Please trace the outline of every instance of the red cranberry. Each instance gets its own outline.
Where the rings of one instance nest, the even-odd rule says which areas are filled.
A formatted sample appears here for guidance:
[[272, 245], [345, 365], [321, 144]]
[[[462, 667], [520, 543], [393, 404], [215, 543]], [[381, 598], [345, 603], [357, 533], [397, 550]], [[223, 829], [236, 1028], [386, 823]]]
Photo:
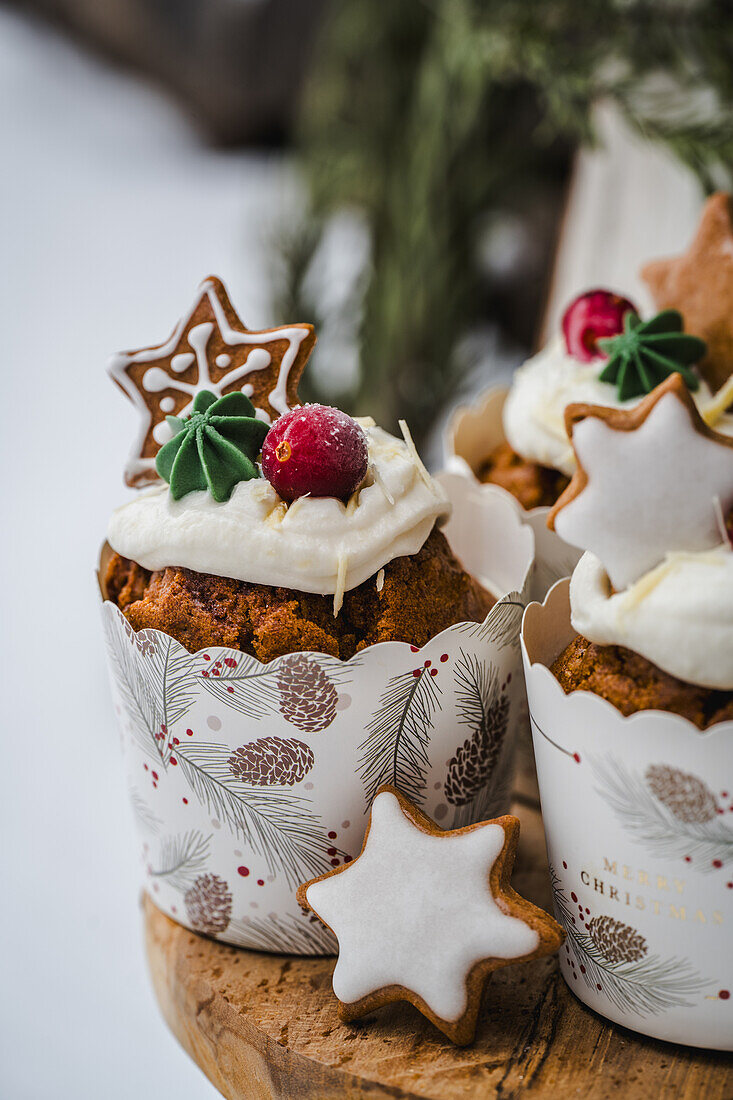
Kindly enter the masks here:
[[568, 353], [572, 356], [584, 362], [607, 357], [596, 343], [599, 338], [613, 337], [623, 331], [623, 318], [628, 311], [638, 312], [631, 301], [605, 289], [594, 289], [580, 295], [569, 304], [562, 318], [562, 329]]
[[276, 420], [265, 438], [262, 451], [262, 467], [264, 475], [283, 499], [292, 501], [307, 494], [317, 497], [348, 498], [357, 488], [367, 472], [368, 461], [366, 436], [360, 426], [349, 416], [336, 408], [315, 404], [308, 404], [290, 411]]

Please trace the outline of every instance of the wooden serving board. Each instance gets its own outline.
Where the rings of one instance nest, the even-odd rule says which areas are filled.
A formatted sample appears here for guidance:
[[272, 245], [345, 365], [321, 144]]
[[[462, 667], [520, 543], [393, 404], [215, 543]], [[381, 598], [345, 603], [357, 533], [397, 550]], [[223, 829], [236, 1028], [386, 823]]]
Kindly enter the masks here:
[[[453, 1048], [412, 1006], [395, 1005], [374, 1014], [358, 1025], [340, 1024], [330, 986], [334, 959], [270, 955], [227, 947], [183, 929], [161, 913], [146, 896], [143, 904], [147, 952], [154, 988], [165, 1019], [178, 1040], [220, 1092], [230, 1100], [318, 1100], [395, 1097], [411, 1100], [457, 1100], [468, 1097], [508, 1100], [526, 1094], [538, 1100], [571, 1096], [600, 1100], [619, 1094], [625, 1100], [729, 1100], [733, 1095], [733, 1061], [728, 1055], [683, 1048], [643, 1038], [607, 1023], [579, 1003], [566, 987], [552, 958], [501, 970], [488, 983], [476, 1044], [464, 1049]], [[514, 884], [521, 893], [547, 909], [551, 903], [540, 814], [534, 805], [513, 806], [523, 825]]]

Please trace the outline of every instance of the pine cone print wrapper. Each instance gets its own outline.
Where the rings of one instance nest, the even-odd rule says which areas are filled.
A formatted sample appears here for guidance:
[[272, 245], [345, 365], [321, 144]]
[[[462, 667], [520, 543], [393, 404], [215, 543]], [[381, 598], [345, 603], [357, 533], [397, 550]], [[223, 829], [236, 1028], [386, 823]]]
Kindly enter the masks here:
[[563, 579], [550, 590], [543, 604], [531, 603], [524, 616], [521, 639], [533, 740], [556, 910], [568, 936], [560, 955], [563, 976], [576, 997], [609, 1020], [650, 1036], [692, 1046], [733, 1050], [733, 720], [719, 723], [702, 732], [686, 718], [669, 712], [643, 710], [626, 717], [602, 697], [583, 690], [566, 695], [549, 668], [574, 635], [570, 620], [569, 582]]
[[[506, 442], [502, 421], [502, 411], [508, 392], [507, 387], [493, 387], [481, 394], [472, 405], [457, 408], [449, 421], [444, 437], [444, 458], [446, 469], [467, 478], [474, 483], [480, 484], [480, 472], [488, 457], [498, 447]], [[525, 510], [516, 497], [503, 488], [492, 484], [491, 489], [502, 494], [517, 511], [521, 519], [532, 529], [535, 539], [535, 563], [530, 588], [532, 599], [541, 600], [556, 581], [571, 574], [580, 556], [580, 550], [568, 544], [546, 525], [550, 507], [540, 506]]]
[[360, 851], [372, 797], [383, 782], [393, 783], [447, 829], [506, 811], [511, 786], [516, 735], [527, 716], [518, 636], [533, 560], [533, 535], [500, 492], [486, 492], [462, 477], [446, 475], [442, 482], [453, 498], [454, 512], [444, 531], [465, 567], [492, 589], [498, 600], [483, 623], [461, 623], [442, 632], [421, 649], [397, 641], [374, 645], [347, 662], [313, 652], [288, 654], [265, 665], [241, 651], [212, 647], [191, 655], [169, 635], [147, 628], [136, 633], [113, 603], [104, 601], [102, 610], [114, 701], [147, 889], [159, 908], [189, 929], [241, 947], [308, 955], [334, 952], [336, 942], [318, 921], [301, 911], [294, 894], [300, 883], [351, 860]]

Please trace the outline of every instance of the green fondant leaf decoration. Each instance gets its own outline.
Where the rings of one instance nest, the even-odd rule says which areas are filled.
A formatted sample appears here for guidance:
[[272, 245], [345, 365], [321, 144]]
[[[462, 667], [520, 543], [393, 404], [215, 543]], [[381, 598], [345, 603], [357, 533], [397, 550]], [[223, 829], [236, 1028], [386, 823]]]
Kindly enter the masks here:
[[598, 339], [598, 345], [609, 357], [599, 379], [616, 385], [620, 400], [625, 401], [647, 394], [674, 372], [680, 373], [691, 392], [699, 388], [699, 380], [690, 367], [704, 356], [707, 349], [704, 340], [683, 332], [683, 318], [677, 310], [666, 310], [643, 322], [636, 313], [629, 311], [624, 318], [624, 331], [617, 336]]
[[182, 418], [170, 416], [165, 419], [176, 435], [162, 447], [156, 457], [156, 471], [169, 484], [172, 497], [177, 500], [194, 491], [208, 490], [218, 503], [228, 500], [236, 483], [260, 477], [256, 461], [269, 427], [257, 418], [254, 406], [242, 392], [233, 392], [220, 398], [206, 389], [195, 395], [190, 416]]

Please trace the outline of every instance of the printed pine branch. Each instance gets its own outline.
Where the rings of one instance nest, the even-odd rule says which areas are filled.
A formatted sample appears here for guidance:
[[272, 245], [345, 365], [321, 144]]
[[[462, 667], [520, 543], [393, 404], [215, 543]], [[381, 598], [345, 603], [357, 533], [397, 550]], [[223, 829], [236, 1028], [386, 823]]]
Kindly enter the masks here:
[[163, 721], [169, 728], [187, 713], [196, 695], [196, 686], [193, 676], [193, 658], [177, 641], [158, 631], [143, 631], [142, 634], [148, 635], [147, 641], [152, 643], [145, 646], [141, 666], [151, 685], [162, 700]]
[[108, 606], [105, 621], [105, 633], [116, 685], [129, 718], [135, 739], [145, 753], [165, 766], [167, 762], [160, 736], [163, 720], [163, 713], [156, 694], [145, 677], [140, 674], [138, 660], [137, 637], [118, 609]]
[[265, 859], [271, 872], [281, 871], [291, 887], [330, 868], [332, 842], [326, 837], [319, 819], [312, 811], [305, 800], [287, 791], [247, 786], [232, 775], [229, 761], [231, 750], [225, 745], [188, 743], [176, 747], [176, 758], [181, 771], [195, 796], [249, 844], [255, 852]]
[[181, 890], [187, 889], [198, 874], [205, 868], [209, 853], [211, 834], [207, 837], [199, 831], [192, 830], [181, 835], [169, 836], [161, 841], [157, 866], [150, 867], [149, 873], [150, 877], [164, 879], [172, 886]]
[[441, 708], [440, 699], [442, 692], [427, 667], [415, 672], [410, 671], [392, 678], [380, 699], [379, 707], [366, 727], [367, 736], [360, 746], [359, 770], [365, 786], [366, 802], [370, 805], [380, 785], [390, 782], [415, 803], [422, 802], [429, 762], [427, 752], [433, 726], [433, 715]]
[[480, 623], [469, 623], [461, 624], [460, 628], [461, 632], [495, 645], [500, 649], [510, 646], [516, 648], [519, 644], [519, 628], [525, 605], [521, 598], [520, 594], [515, 592], [508, 595], [493, 607], [487, 619]]
[[[574, 915], [555, 869], [551, 867], [552, 886], [557, 915], [567, 934], [567, 943], [578, 963], [580, 977], [589, 988], [606, 996], [621, 1012], [642, 1015], [653, 1015], [675, 1007], [691, 1007], [695, 1002], [693, 998], [710, 985], [685, 959], [672, 958], [666, 959], [646, 954], [646, 942], [629, 926], [625, 926], [627, 940], [633, 933], [636, 947], [632, 958], [616, 958], [614, 962], [605, 956], [602, 949], [603, 937], [597, 943], [592, 935], [593, 925], [591, 921], [591, 935], [580, 931], [574, 920]], [[617, 943], [613, 947], [618, 956]], [[611, 918], [593, 918], [607, 921]]]
[[[713, 815], [711, 809], [714, 799], [708, 788], [698, 778], [661, 765], [655, 765], [648, 769], [646, 779], [634, 774], [621, 763], [610, 757], [590, 761], [597, 780], [596, 791], [612, 809], [624, 828], [660, 857], [690, 858], [698, 871], [709, 873], [733, 863], [733, 830], [717, 812]], [[692, 800], [697, 808], [693, 812]]]
[[161, 819], [156, 816], [135, 787], [131, 787], [129, 791], [129, 797], [133, 812], [138, 823], [141, 828], [150, 833], [155, 834], [159, 831], [163, 823]]
[[201, 685], [216, 699], [249, 718], [257, 719], [276, 710], [279, 698], [275, 676], [277, 670], [275, 665], [263, 666], [256, 658], [236, 650], [217, 650], [211, 652], [209, 661], [204, 660], [202, 653], [196, 655], [197, 682]]
[[337, 953], [338, 947], [337, 941], [333, 934], [318, 921], [304, 916], [299, 919], [288, 913], [285, 917], [272, 916], [261, 919], [247, 917], [233, 920], [229, 927], [229, 934], [236, 940], [240, 946], [260, 951], [290, 954], [294, 952], [305, 955], [331, 955]]

